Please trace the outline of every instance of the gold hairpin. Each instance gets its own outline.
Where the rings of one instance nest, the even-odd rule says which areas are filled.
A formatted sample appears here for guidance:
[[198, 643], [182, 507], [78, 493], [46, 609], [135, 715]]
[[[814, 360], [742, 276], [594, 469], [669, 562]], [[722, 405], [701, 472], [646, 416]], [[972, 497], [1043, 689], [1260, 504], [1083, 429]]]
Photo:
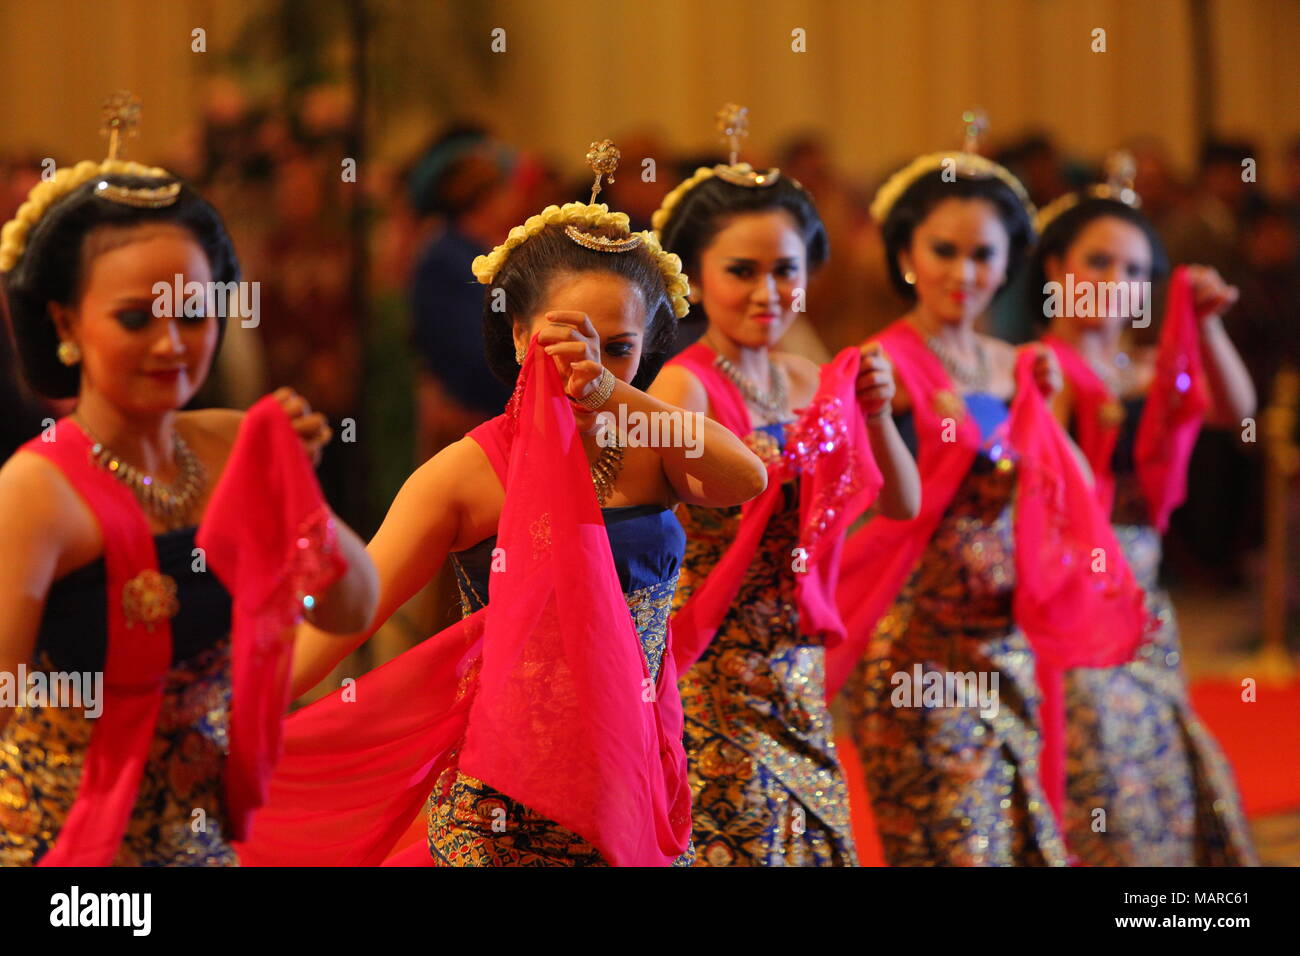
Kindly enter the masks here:
[[1136, 163], [1132, 154], [1125, 150], [1115, 150], [1108, 154], [1105, 163], [1107, 182], [1094, 185], [1081, 192], [1066, 193], [1045, 206], [1038, 214], [1035, 220], [1036, 231], [1041, 235], [1050, 223], [1084, 199], [1089, 198], [1109, 199], [1137, 209], [1141, 206], [1140, 198], [1133, 187], [1136, 174]]
[[610, 184], [615, 182], [614, 175], [621, 157], [621, 152], [611, 140], [607, 139], [591, 143], [586, 156], [587, 161], [594, 173], [594, 179], [589, 203], [594, 204], [602, 186], [602, 176], [607, 177]]
[[741, 138], [748, 136], [749, 132], [748, 108], [732, 103], [726, 103], [717, 112], [715, 116], [717, 128], [724, 138], [729, 141], [730, 151], [729, 163], [733, 166], [737, 164], [739, 149], [739, 142]]
[[120, 159], [119, 152], [124, 153], [124, 140], [138, 136], [141, 110], [141, 100], [129, 91], [119, 90], [111, 94], [104, 102], [101, 109], [103, 119], [100, 134], [109, 138], [109, 143], [107, 160]]
[[989, 122], [987, 112], [981, 108], [977, 107], [963, 111], [962, 118], [964, 127], [963, 152], [970, 154], [979, 154], [983, 139], [989, 128]]
[[1104, 198], [1111, 198], [1135, 208], [1141, 207], [1140, 199], [1134, 188], [1136, 173], [1136, 162], [1132, 153], [1126, 150], [1113, 150], [1107, 157], [1105, 164], [1107, 182], [1104, 186], [1094, 187], [1093, 195], [1102, 196], [1104, 191]]
[[713, 169], [715, 175], [733, 185], [753, 188], [770, 186], [779, 179], [780, 170], [775, 168], [760, 172], [747, 163], [738, 162], [740, 140], [749, 135], [749, 108], [726, 102], [715, 114], [716, 129], [729, 144], [729, 164], [717, 164]]
[[[622, 153], [610, 139], [591, 143], [585, 158], [594, 173], [594, 177], [589, 205], [593, 205], [602, 187], [602, 177], [607, 178], [610, 183], [614, 183], [614, 175]], [[632, 251], [643, 243], [642, 237], [635, 234], [623, 239], [613, 239], [586, 232], [571, 224], [566, 226], [564, 230], [566, 236], [579, 245], [595, 251], [616, 253]]]
[[[125, 140], [138, 136], [141, 110], [141, 100], [127, 90], [117, 90], [106, 99], [101, 109], [102, 119], [101, 134], [109, 139], [108, 157], [104, 163], [109, 164], [121, 159], [119, 154], [125, 152]], [[113, 202], [138, 208], [162, 208], [173, 204], [180, 194], [181, 184], [175, 181], [162, 186], [133, 188], [120, 186], [102, 180], [95, 185], [95, 195]]]

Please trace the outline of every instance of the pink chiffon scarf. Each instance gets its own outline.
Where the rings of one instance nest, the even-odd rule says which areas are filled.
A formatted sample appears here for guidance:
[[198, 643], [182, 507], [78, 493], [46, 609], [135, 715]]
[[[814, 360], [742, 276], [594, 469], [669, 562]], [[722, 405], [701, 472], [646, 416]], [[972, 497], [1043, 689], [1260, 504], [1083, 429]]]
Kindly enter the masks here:
[[[1017, 584], [1013, 599], [1013, 616], [1035, 651], [1044, 706], [1041, 775], [1046, 794], [1059, 820], [1064, 800], [1064, 707], [1061, 679], [1065, 668], [1119, 664], [1131, 658], [1146, 624], [1143, 600], [1107, 520], [1073, 457], [1069, 443], [1034, 382], [1032, 351], [1020, 355], [1016, 370], [1017, 389], [1010, 416], [1008, 443], [1019, 460], [1014, 523]], [[981, 444], [978, 425], [964, 409], [944, 369], [912, 326], [900, 319], [878, 336], [911, 400], [919, 448], [918, 466], [922, 481], [922, 507], [917, 519], [897, 522], [877, 515], [848, 539], [838, 597], [849, 629], [846, 641], [828, 654], [828, 697], [834, 697], [865, 652], [877, 622], [901, 591], [969, 470]]]
[[[1156, 371], [1136, 433], [1135, 466], [1152, 525], [1164, 533], [1171, 514], [1185, 499], [1187, 470], [1207, 406], [1199, 331], [1186, 267], [1177, 268], [1171, 280], [1156, 356]], [[1111, 457], [1119, 434], [1119, 423], [1102, 420], [1102, 406], [1118, 400], [1072, 346], [1051, 335], [1042, 340], [1053, 349], [1074, 392], [1074, 431], [1079, 445], [1093, 472], [1095, 493], [1104, 514], [1111, 515], [1116, 487]]]
[[[857, 349], [847, 348], [821, 369], [818, 389], [811, 403], [802, 410], [788, 434], [784, 454], [769, 465], [766, 491], [743, 505], [736, 538], [694, 593], [673, 616], [676, 665], [681, 673], [701, 657], [734, 601], [783, 493], [782, 484], [792, 476], [800, 475], [800, 554], [790, 555], [801, 634], [820, 637], [829, 648], [841, 642], [846, 631], [834, 598], [845, 531], [872, 504], [883, 481], [873, 457], [855, 392], [860, 357]], [[715, 352], [697, 343], [671, 361], [689, 370], [707, 390], [712, 417], [742, 439], [752, 431], [749, 413], [738, 387], [713, 365]]]
[[[292, 716], [286, 723], [284, 756], [272, 780], [270, 804], [257, 816], [251, 840], [238, 848], [243, 863], [257, 865], [375, 865], [387, 859], [444, 770], [455, 765], [587, 840], [613, 865], [669, 866], [687, 847], [690, 833], [690, 799], [671, 635], [658, 682], [651, 682], [616, 572], [573, 413], [552, 360], [533, 343], [508, 411], [472, 433], [503, 478], [506, 489], [487, 607]], [[393, 863], [428, 863], [428, 850], [420, 845], [392, 858]]]

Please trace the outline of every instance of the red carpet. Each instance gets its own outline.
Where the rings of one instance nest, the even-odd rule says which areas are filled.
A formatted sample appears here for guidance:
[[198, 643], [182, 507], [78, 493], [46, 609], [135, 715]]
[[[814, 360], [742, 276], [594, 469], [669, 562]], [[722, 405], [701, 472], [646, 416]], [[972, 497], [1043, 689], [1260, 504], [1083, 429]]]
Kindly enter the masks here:
[[[1197, 681], [1192, 687], [1193, 708], [1220, 744], [1236, 776], [1246, 814], [1252, 817], [1300, 808], [1300, 679], [1286, 686], [1261, 684], [1255, 691], [1255, 702], [1243, 702], [1241, 684], [1228, 681]], [[852, 823], [861, 866], [885, 866], [874, 824], [869, 798], [858, 756], [848, 735], [837, 738], [838, 753], [849, 781]]]
[[1236, 775], [1246, 814], [1252, 817], [1300, 808], [1300, 679], [1287, 685], [1271, 685], [1261, 682], [1256, 689], [1254, 702], [1243, 702], [1241, 683], [1222, 680], [1204, 680], [1192, 685], [1192, 699], [1196, 712], [1221, 745]]

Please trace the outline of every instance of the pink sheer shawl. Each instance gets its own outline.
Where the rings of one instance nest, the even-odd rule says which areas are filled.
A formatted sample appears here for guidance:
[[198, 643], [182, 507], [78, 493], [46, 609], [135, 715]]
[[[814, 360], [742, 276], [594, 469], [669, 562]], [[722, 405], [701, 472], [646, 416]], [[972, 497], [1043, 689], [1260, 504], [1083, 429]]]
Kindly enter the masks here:
[[1161, 533], [1167, 529], [1170, 515], [1185, 499], [1188, 466], [1208, 404], [1200, 347], [1200, 335], [1187, 268], [1181, 265], [1174, 271], [1168, 292], [1165, 315], [1157, 352], [1155, 377], [1150, 387], [1136, 436], [1135, 457], [1139, 483], [1147, 502], [1152, 525]]
[[[1042, 778], [1048, 798], [1059, 815], [1064, 793], [1064, 709], [1060, 678], [1065, 667], [1119, 664], [1131, 658], [1145, 622], [1141, 595], [1108, 524], [1074, 459], [1065, 434], [1052, 417], [1032, 378], [1033, 353], [1021, 354], [1017, 367], [1017, 389], [1009, 424], [1009, 443], [1020, 459], [1014, 527], [1017, 580], [1014, 602], [1015, 618], [1038, 655], [1038, 676], [1044, 699]], [[847, 640], [828, 655], [828, 695], [833, 698], [865, 652], [878, 619], [892, 603], [918, 561], [971, 466], [980, 445], [979, 427], [964, 410], [941, 364], [912, 327], [900, 319], [878, 336], [912, 401], [919, 448], [918, 468], [922, 478], [922, 508], [918, 517], [906, 523], [876, 516], [848, 539], [838, 598], [849, 626]], [[1097, 548], [1102, 550], [1102, 563], [1094, 563]]]
[[[1186, 267], [1178, 267], [1171, 280], [1157, 352], [1155, 378], [1149, 390], [1136, 434], [1135, 465], [1152, 524], [1162, 533], [1167, 529], [1169, 516], [1185, 498], [1187, 469], [1207, 405], [1200, 349], [1200, 337]], [[1094, 488], [1104, 514], [1112, 514], [1115, 487], [1111, 456], [1119, 433], [1119, 423], [1103, 420], [1102, 407], [1117, 400], [1073, 347], [1052, 335], [1042, 339], [1056, 352], [1065, 377], [1075, 392], [1075, 436], [1094, 474]]]
[[[800, 475], [800, 553], [789, 556], [795, 575], [800, 631], [807, 636], [821, 636], [828, 648], [842, 641], [845, 629], [834, 599], [844, 535], [850, 524], [874, 501], [883, 480], [873, 457], [854, 390], [860, 361], [858, 349], [847, 348], [821, 369], [818, 391], [809, 406], [800, 411], [781, 458], [768, 466], [768, 486], [762, 494], [743, 505], [737, 536], [697, 590], [673, 616], [676, 665], [683, 673], [705, 650], [734, 601], [783, 492], [781, 485], [793, 475]], [[671, 361], [689, 370], [707, 390], [713, 418], [743, 439], [752, 431], [749, 412], [737, 387], [713, 365], [715, 353], [697, 342]]]
[[266, 801], [271, 774], [280, 752], [282, 720], [289, 703], [289, 683], [294, 629], [302, 613], [304, 599], [311, 600], [346, 572], [346, 563], [338, 552], [335, 525], [302, 444], [276, 400], [266, 395], [247, 412], [221, 480], [213, 494], [195, 540], [210, 565], [232, 596], [230, 748], [226, 766], [226, 793], [233, 840], [246, 838], [254, 811]]
[[1016, 575], [1013, 609], [1015, 620], [1033, 647], [1042, 699], [1043, 746], [1040, 773], [1045, 792], [1059, 822], [1063, 818], [1066, 782], [1066, 715], [1063, 674], [1069, 668], [1117, 666], [1131, 660], [1146, 626], [1145, 601], [1110, 525], [1076, 460], [1066, 437], [1033, 380], [1034, 353], [1026, 349], [1019, 357], [1016, 370], [1017, 389], [1011, 412], [1009, 441], [1019, 458], [1014, 528]]
[[[242, 862], [256, 865], [374, 865], [388, 857], [445, 768], [455, 765], [591, 842], [614, 865], [669, 865], [689, 845], [690, 805], [676, 676], [668, 650], [657, 683], [652, 685], [616, 572], [580, 438], [553, 362], [533, 344], [508, 412], [472, 433], [499, 471], [509, 448], [503, 507], [488, 606], [383, 666], [301, 711], [286, 721], [286, 752], [272, 780], [270, 804], [256, 817], [251, 840], [239, 847]], [[411, 851], [393, 862], [426, 862], [429, 854]]]

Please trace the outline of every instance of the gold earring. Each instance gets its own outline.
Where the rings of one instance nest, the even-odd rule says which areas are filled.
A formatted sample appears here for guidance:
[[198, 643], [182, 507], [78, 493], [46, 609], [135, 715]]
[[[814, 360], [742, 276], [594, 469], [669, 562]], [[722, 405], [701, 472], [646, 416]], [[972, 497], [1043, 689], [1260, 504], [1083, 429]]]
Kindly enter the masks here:
[[515, 354], [517, 364], [521, 366], [526, 356], [526, 351], [524, 348], [517, 346]]
[[79, 348], [76, 343], [69, 340], [61, 341], [57, 349], [57, 356], [61, 363], [67, 366], [72, 366], [81, 361], [82, 356]]
[[917, 278], [916, 274], [913, 271], [909, 270], [904, 273], [903, 278], [908, 285], [915, 285]]

